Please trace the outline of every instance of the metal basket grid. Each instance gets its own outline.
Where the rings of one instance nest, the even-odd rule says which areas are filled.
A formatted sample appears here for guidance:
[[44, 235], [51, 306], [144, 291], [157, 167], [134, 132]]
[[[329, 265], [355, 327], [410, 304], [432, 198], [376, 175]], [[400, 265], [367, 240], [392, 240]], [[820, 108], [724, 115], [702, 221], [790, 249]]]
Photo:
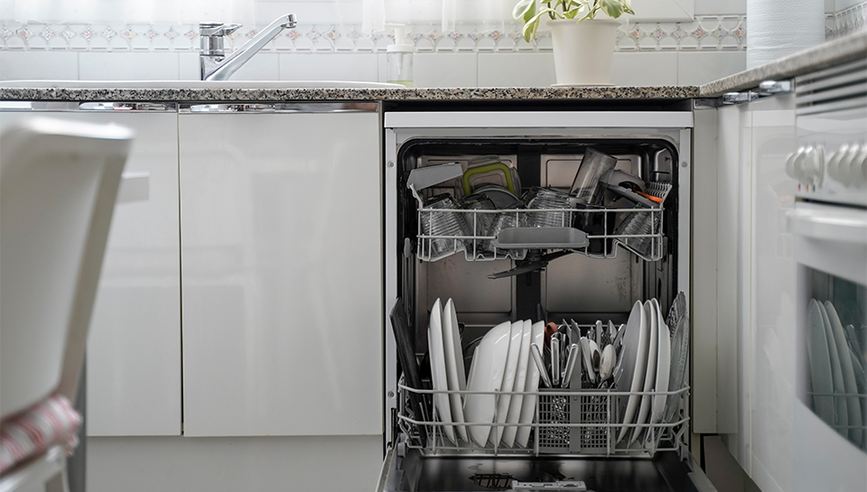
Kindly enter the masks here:
[[[408, 446], [428, 455], [457, 455], [464, 456], [473, 454], [503, 456], [575, 455], [591, 457], [627, 456], [632, 457], [652, 457], [658, 451], [684, 451], [689, 431], [689, 418], [687, 414], [688, 386], [669, 392], [619, 392], [611, 390], [563, 390], [544, 389], [534, 392], [488, 392], [420, 390], [410, 388], [401, 383], [399, 389], [398, 425], [408, 438]], [[434, 394], [483, 394], [536, 396], [536, 412], [532, 423], [520, 425], [530, 427], [532, 431], [527, 448], [506, 447], [500, 443], [487, 442], [484, 447], [459, 439], [453, 443], [446, 435], [444, 425], [450, 425], [434, 419], [424, 419], [413, 415], [409, 401], [411, 393], [425, 401], [431, 415], [438, 415]], [[665, 395], [675, 397], [679, 409], [672, 421], [640, 424], [620, 422], [621, 404], [632, 395], [639, 396]], [[463, 422], [465, 427], [484, 426], [492, 429], [516, 424], [497, 423], [496, 415], [492, 422]], [[642, 437], [631, 444], [629, 437], [634, 429], [641, 429]], [[618, 443], [617, 438], [623, 427], [629, 428], [626, 438]]]
[[[518, 225], [531, 223], [534, 217], [541, 213], [547, 213], [557, 217], [560, 227], [572, 227], [578, 224], [594, 224], [603, 232], [587, 233], [588, 247], [571, 251], [595, 258], [616, 258], [618, 245], [647, 261], [656, 261], [662, 258], [664, 251], [664, 208], [657, 208], [539, 209], [478, 210], [419, 208], [417, 237], [418, 241], [417, 256], [421, 261], [433, 261], [463, 250], [466, 261], [490, 261], [504, 259], [521, 260], [526, 257], [527, 249], [504, 249], [493, 246], [494, 235], [487, 235], [483, 226], [500, 216], [514, 217], [513, 223]], [[456, 221], [460, 226], [460, 234], [431, 234], [425, 225], [437, 222]], [[622, 224], [624, 230], [616, 231]]]

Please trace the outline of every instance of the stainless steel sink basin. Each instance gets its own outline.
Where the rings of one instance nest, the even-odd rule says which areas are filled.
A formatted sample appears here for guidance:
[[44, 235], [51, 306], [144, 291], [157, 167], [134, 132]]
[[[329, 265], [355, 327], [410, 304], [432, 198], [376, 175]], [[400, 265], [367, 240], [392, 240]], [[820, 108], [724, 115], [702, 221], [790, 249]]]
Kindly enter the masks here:
[[86, 88], [101, 89], [149, 88], [154, 89], [206, 89], [210, 88], [221, 89], [305, 89], [330, 88], [404, 88], [402, 85], [376, 82], [319, 80], [275, 81], [235, 81], [155, 80], [148, 81], [138, 80], [103, 81], [97, 80], [17, 80], [0, 82], [0, 88], [37, 88], [82, 89]]

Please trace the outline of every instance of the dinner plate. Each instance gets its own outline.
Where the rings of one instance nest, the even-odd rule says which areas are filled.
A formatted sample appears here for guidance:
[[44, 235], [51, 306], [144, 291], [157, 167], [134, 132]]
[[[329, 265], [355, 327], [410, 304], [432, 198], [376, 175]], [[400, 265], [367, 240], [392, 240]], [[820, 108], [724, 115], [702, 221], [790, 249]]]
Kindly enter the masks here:
[[[443, 337], [446, 371], [448, 379], [448, 387], [450, 391], [466, 391], [466, 377], [457, 316], [455, 307], [452, 299], [448, 299], [443, 310]], [[466, 427], [460, 424], [464, 423], [462, 395], [457, 393], [449, 394], [452, 420], [456, 425], [457, 434], [463, 441], [468, 441]]]
[[[622, 337], [621, 359], [622, 375], [617, 384], [617, 390], [623, 392], [640, 392], [643, 385], [646, 368], [647, 348], [649, 344], [649, 330], [644, 309], [640, 300], [635, 302], [626, 325], [623, 329], [627, 330]], [[620, 430], [617, 440], [618, 444], [625, 436], [628, 429], [627, 425], [633, 422], [641, 397], [637, 395], [630, 395], [621, 401], [623, 420], [623, 425]]]
[[[522, 328], [522, 336], [520, 341], [516, 380], [514, 382], [513, 391], [525, 391], [526, 381], [529, 359], [529, 347], [532, 334], [532, 324], [530, 320], [524, 320]], [[502, 439], [504, 444], [509, 447], [513, 447], [517, 433], [524, 397], [523, 395], [512, 395], [508, 410], [506, 421], [507, 425], [504, 430]]]
[[830, 322], [822, 302], [817, 302], [818, 309], [821, 314], [830, 356], [834, 395], [833, 399], [835, 410], [835, 430], [845, 437], [848, 436], [848, 407], [846, 399], [835, 395], [845, 393], [845, 384], [843, 378], [843, 373], [840, 359], [836, 344], [830, 326]]
[[[433, 389], [437, 391], [448, 391], [448, 386], [442, 330], [442, 312], [440, 299], [436, 299], [432, 307], [428, 332], [428, 338]], [[434, 393], [434, 401], [436, 409], [435, 413], [443, 423], [442, 427], [446, 436], [456, 445], [456, 440], [454, 431], [448, 394], [444, 393]]]
[[[538, 391], [540, 376], [539, 370], [533, 361], [528, 356], [527, 365], [527, 376], [525, 383], [524, 390], [529, 393], [523, 399], [519, 421], [522, 425], [518, 428], [516, 442], [519, 447], [527, 447], [532, 428], [528, 425], [533, 422], [536, 409], [536, 405], [537, 395], [533, 394]], [[531, 325], [531, 336], [530, 343], [538, 346], [541, 350], [544, 346], [545, 333], [544, 332], [545, 324], [542, 320]]]
[[[647, 301], [644, 305], [645, 312], [648, 320], [649, 327], [650, 343], [648, 349], [646, 361], [647, 366], [645, 372], [643, 391], [648, 392], [652, 391], [656, 378], [658, 354], [658, 315], [655, 308], [651, 302]], [[647, 424], [653, 398], [651, 395], [646, 394], [641, 397], [641, 401], [638, 414], [637, 424]], [[631, 445], [645, 430], [645, 428], [635, 426], [630, 443]]]
[[[854, 395], [858, 393], [858, 389], [850, 351], [848, 346], [843, 328], [835, 308], [829, 301], [825, 301], [824, 305], [830, 324], [832, 334], [836, 345], [841, 366], [845, 390], [846, 394]], [[848, 428], [849, 440], [860, 447], [862, 440], [862, 415], [860, 402], [857, 396], [846, 397], [846, 402], [848, 413], [848, 423], [852, 427]]]
[[[658, 392], [664, 391], [668, 391], [670, 374], [671, 354], [671, 347], [670, 330], [663, 317], [658, 301], [654, 298], [652, 302], [657, 313], [658, 335], [658, 352], [656, 382], [653, 389]], [[657, 423], [661, 421], [664, 415], [667, 395], [655, 395], [652, 402], [651, 417], [651, 423]]]
[[[517, 368], [521, 349], [523, 330], [523, 321], [516, 321], [512, 323], [510, 330], [510, 340], [503, 379], [500, 389], [501, 392], [509, 392], [513, 391], [517, 373]], [[507, 422], [508, 413], [512, 397], [510, 394], [499, 394], [498, 398], [496, 422], [502, 424]], [[502, 438], [504, 431], [504, 426], [497, 426], [490, 439], [492, 444], [497, 445]]]
[[[807, 321], [807, 352], [810, 369], [811, 384], [813, 393], [832, 394], [834, 389], [828, 342], [821, 313], [817, 301], [810, 299]], [[834, 409], [833, 396], [813, 396], [813, 410], [819, 418], [830, 426], [834, 426]]]
[[[491, 424], [493, 420], [497, 405], [496, 395], [492, 393], [501, 388], [509, 346], [511, 331], [511, 322], [506, 321], [492, 328], [482, 339], [478, 346], [477, 351], [471, 365], [471, 379], [468, 384], [468, 391], [475, 392], [486, 392], [490, 394], [468, 393], [465, 402], [464, 409], [465, 423]], [[468, 427], [470, 436], [473, 442], [480, 447], [485, 447], [490, 433], [491, 425], [475, 425]]]
[[[676, 325], [675, 327], [668, 326], [673, 329], [671, 352], [671, 360], [669, 382], [669, 391], [677, 391], [682, 389], [685, 383], [688, 363], [689, 347], [689, 319], [684, 309], [679, 315], [668, 318], [675, 321]], [[672, 422], [680, 405], [681, 395], [669, 395], [667, 399], [664, 422]]]

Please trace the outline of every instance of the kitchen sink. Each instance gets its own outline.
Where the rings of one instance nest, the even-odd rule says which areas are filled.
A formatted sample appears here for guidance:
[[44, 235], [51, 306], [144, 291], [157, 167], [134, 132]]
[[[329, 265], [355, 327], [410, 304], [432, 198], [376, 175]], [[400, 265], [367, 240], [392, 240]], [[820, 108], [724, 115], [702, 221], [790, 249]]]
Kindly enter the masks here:
[[162, 89], [205, 89], [209, 88], [226, 89], [306, 89], [329, 88], [394, 88], [399, 89], [405, 87], [397, 84], [361, 81], [315, 80], [274, 81], [275, 80], [241, 81], [158, 80], [69, 80], [65, 81], [49, 80], [18, 80], [0, 82], [0, 88], [21, 88], [102, 89], [145, 88]]

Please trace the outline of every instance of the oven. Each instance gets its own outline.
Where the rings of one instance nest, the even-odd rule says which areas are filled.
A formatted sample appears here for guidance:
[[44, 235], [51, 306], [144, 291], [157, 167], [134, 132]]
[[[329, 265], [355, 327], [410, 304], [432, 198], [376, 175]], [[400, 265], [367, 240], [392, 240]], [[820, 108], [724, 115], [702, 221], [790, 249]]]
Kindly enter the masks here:
[[792, 425], [793, 482], [795, 490], [867, 490], [867, 334], [867, 59], [796, 78], [796, 100], [797, 148], [787, 159], [787, 172], [797, 180], [795, 207], [787, 213], [788, 229], [794, 236], [795, 282], [795, 395]]

